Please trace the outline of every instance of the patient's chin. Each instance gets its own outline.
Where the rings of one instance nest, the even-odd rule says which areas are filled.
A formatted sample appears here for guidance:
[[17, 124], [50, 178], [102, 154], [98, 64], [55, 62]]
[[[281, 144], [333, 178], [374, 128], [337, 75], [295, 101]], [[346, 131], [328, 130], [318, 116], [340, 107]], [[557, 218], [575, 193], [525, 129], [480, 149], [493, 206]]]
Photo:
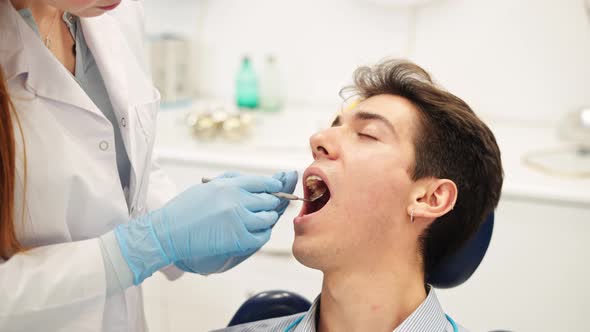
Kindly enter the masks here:
[[303, 265], [313, 269], [318, 268], [317, 265], [318, 256], [310, 246], [306, 246], [303, 240], [296, 238], [293, 244], [292, 248], [293, 254], [297, 261]]
[[325, 250], [319, 246], [315, 246], [307, 241], [300, 238], [296, 238], [293, 244], [292, 248], [293, 254], [297, 261], [306, 267], [323, 271], [327, 269], [329, 264], [334, 263], [334, 259], [328, 259], [334, 255], [329, 254], [327, 250]]
[[321, 263], [321, 258], [313, 255], [295, 255], [296, 260], [301, 264], [308, 268], [324, 271], [324, 264]]

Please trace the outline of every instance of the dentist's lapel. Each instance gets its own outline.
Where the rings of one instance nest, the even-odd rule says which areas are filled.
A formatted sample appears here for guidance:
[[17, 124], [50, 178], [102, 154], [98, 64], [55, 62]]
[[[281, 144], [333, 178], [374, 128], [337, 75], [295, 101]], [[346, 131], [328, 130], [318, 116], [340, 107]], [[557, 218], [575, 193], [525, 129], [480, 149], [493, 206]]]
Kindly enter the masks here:
[[115, 112], [119, 118], [128, 116], [128, 109], [130, 105], [129, 97], [129, 87], [127, 77], [127, 71], [125, 67], [125, 51], [127, 47], [124, 39], [121, 35], [121, 31], [116, 28], [117, 24], [112, 18], [107, 15], [91, 18], [81, 18], [82, 28], [86, 42], [94, 57], [105, 84], [112, 105]]
[[82, 18], [81, 22], [86, 42], [94, 57], [99, 70], [102, 76], [115, 113], [121, 125], [121, 133], [132, 167], [130, 186], [131, 195], [136, 199], [144, 176], [149, 166], [154, 136], [153, 131], [158, 102], [157, 94], [150, 79], [141, 68], [123, 33], [119, 28], [119, 22], [110, 15], [106, 14], [95, 18]]
[[[127, 73], [125, 66], [124, 50], [126, 46], [120, 32], [115, 28], [117, 23], [112, 18], [107, 15], [102, 15], [94, 18], [81, 18], [80, 20], [84, 37], [88, 47], [93, 55], [94, 59], [103, 79], [115, 115], [119, 123], [126, 122], [132, 122], [129, 118], [129, 109], [130, 103], [129, 99]], [[137, 183], [138, 166], [137, 162], [136, 147], [133, 140], [129, 136], [129, 130], [125, 130], [121, 129], [121, 134], [131, 166], [130, 183], [131, 190], [135, 190]]]
[[[8, 56], [2, 56], [1, 64], [12, 70], [7, 70], [8, 79], [24, 72], [28, 73], [26, 83], [27, 89], [33, 92], [38, 97], [50, 99], [57, 102], [64, 103], [86, 110], [102, 118], [105, 118], [76, 81], [74, 77], [50, 51], [43, 43], [39, 37], [21, 17], [19, 13], [7, 2], [3, 2], [0, 6], [2, 12], [0, 26], [7, 34], [7, 39], [2, 42], [13, 43], [10, 47], [14, 49], [13, 54]], [[14, 68], [9, 67], [10, 59], [16, 60], [19, 66]]]

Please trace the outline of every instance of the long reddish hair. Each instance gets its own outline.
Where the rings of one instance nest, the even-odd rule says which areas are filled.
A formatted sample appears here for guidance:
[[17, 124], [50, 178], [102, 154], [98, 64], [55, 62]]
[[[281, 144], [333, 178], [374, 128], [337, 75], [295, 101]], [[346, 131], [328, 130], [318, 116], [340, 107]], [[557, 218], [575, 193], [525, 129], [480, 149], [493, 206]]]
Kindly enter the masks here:
[[[0, 67], [0, 258], [7, 260], [16, 253], [24, 249], [17, 239], [15, 229], [15, 203], [14, 199], [16, 171], [15, 140], [15, 136], [13, 124], [13, 116], [20, 129], [20, 123], [8, 93], [4, 73]], [[26, 154], [24, 154], [25, 166], [26, 164]], [[24, 211], [24, 198], [23, 196], [23, 213]], [[26, 178], [26, 166], [25, 169], [25, 180]], [[21, 132], [20, 130], [22, 140], [22, 129]]]

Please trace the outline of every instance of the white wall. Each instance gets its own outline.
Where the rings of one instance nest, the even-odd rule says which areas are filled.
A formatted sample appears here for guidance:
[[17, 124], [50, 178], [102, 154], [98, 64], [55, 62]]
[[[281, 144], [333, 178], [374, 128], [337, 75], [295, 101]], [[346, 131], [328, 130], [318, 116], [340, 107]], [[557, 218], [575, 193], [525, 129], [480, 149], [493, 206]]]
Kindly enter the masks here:
[[530, 120], [536, 118], [556, 119], [566, 111], [570, 111], [583, 104], [590, 104], [590, 21], [584, 11], [583, 0], [499, 0], [495, 1], [473, 0], [446, 0], [424, 9], [418, 19], [416, 60], [430, 69], [448, 88], [467, 100], [479, 111], [514, 118]]
[[373, 62], [387, 56], [407, 56], [430, 70], [438, 81], [470, 103], [479, 112], [512, 119], [552, 121], [584, 104], [590, 104], [590, 25], [583, 9], [583, 0], [435, 0], [430, 4], [417, 10], [386, 8], [370, 4], [363, 0], [303, 0], [297, 1], [275, 0], [177, 0], [173, 1], [151, 0], [147, 3], [148, 28], [151, 33], [166, 31], [184, 34], [195, 41], [196, 89], [200, 95], [229, 99], [233, 97], [234, 81], [241, 54], [251, 54], [259, 68], [265, 55], [270, 52], [277, 55], [283, 70], [290, 103], [327, 104], [338, 100], [337, 91], [350, 80], [353, 69], [358, 65]]
[[205, 10], [206, 0], [174, 0], [170, 1], [160, 0], [147, 0], [143, 2], [145, 3], [146, 28], [148, 35], [156, 35], [164, 33], [170, 33], [185, 36], [194, 39], [197, 35], [197, 30], [199, 30]]
[[407, 25], [407, 14], [394, 12], [383, 12], [381, 8], [371, 7], [348, 0], [336, 0], [316, 1], [312, 0], [288, 1], [262, 0], [251, 1], [229, 0], [210, 1], [199, 50], [199, 90], [202, 94], [229, 98], [233, 95], [234, 79], [241, 55], [252, 54], [259, 69], [266, 54], [275, 53], [282, 67], [289, 102], [322, 103], [338, 100], [338, 91], [350, 79], [352, 70], [360, 64], [377, 60], [387, 54], [401, 55], [407, 38], [404, 32]]

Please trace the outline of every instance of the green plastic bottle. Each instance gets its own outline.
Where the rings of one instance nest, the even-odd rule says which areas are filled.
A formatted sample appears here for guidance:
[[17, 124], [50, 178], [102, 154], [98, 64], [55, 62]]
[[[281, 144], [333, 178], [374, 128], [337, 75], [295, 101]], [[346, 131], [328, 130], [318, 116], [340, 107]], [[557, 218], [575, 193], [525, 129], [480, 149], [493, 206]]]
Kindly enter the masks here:
[[259, 89], [257, 77], [250, 60], [248, 56], [243, 57], [241, 67], [237, 76], [236, 87], [236, 101], [239, 108], [253, 109], [258, 107], [259, 103]]

